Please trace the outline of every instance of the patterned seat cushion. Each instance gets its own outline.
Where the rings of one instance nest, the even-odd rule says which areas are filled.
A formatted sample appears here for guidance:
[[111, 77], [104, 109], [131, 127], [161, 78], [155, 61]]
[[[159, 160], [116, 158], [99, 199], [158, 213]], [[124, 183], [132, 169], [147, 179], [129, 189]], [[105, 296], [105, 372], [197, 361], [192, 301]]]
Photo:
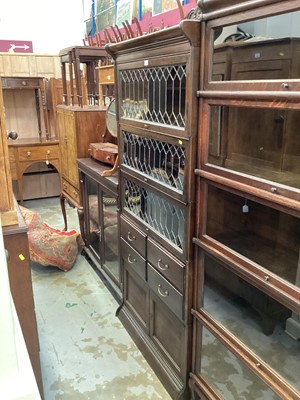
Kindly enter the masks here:
[[28, 226], [29, 230], [28, 234], [30, 255], [31, 260], [43, 266], [54, 266], [66, 272], [72, 268], [76, 260], [79, 251], [80, 235], [76, 230], [64, 231], [54, 228], [45, 223], [37, 212], [32, 211], [20, 206], [21, 211], [25, 221]]

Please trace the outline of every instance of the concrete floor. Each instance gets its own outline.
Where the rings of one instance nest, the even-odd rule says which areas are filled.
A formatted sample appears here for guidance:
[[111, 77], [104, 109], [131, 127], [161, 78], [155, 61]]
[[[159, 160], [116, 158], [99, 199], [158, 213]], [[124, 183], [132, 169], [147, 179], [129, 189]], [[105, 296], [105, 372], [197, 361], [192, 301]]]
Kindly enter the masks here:
[[[45, 400], [77, 400], [81, 399], [120, 400], [130, 399], [149, 400], [171, 400], [169, 396], [152, 370], [125, 330], [115, 314], [118, 304], [85, 258], [79, 254], [76, 263], [68, 273], [53, 267], [43, 267], [36, 264], [32, 264], [33, 287], [40, 345], [40, 353], [45, 396]], [[58, 198], [51, 198], [24, 202], [24, 206], [38, 212], [46, 223], [57, 228], [63, 228], [63, 223]], [[77, 211], [67, 206], [68, 220], [69, 224], [68, 229], [78, 229]]]

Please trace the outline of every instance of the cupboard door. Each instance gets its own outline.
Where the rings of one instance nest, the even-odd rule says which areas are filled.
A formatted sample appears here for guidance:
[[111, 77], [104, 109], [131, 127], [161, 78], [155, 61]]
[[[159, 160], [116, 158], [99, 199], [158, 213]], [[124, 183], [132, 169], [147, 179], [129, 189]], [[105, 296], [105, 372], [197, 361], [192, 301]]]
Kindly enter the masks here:
[[177, 373], [181, 374], [184, 369], [184, 361], [185, 345], [184, 335], [185, 329], [182, 323], [158, 297], [152, 290], [150, 293], [150, 336], [169, 362], [173, 366]]
[[65, 132], [67, 143], [66, 143], [68, 163], [68, 171], [66, 171], [68, 177], [70, 181], [74, 186], [78, 187], [79, 178], [78, 175], [78, 170], [76, 162], [77, 157], [76, 136], [76, 130], [74, 118], [74, 113], [65, 113]]
[[149, 311], [148, 313], [149, 291], [148, 286], [144, 280], [140, 276], [136, 274], [134, 270], [128, 266], [124, 272], [124, 301], [126, 305], [131, 312], [142, 327], [147, 331], [148, 325], [148, 321]]
[[66, 133], [65, 120], [65, 116], [63, 111], [61, 110], [57, 110], [57, 120], [59, 136], [60, 144], [59, 143], [60, 148], [61, 170], [61, 174], [64, 178], [68, 176], [68, 157], [67, 140]]

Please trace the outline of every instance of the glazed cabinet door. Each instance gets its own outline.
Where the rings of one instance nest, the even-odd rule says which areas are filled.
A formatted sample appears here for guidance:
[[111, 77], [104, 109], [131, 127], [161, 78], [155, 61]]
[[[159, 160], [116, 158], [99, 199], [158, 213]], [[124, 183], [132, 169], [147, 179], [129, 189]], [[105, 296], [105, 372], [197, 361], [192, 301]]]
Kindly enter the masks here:
[[85, 251], [96, 271], [100, 276], [105, 278], [104, 281], [118, 302], [120, 302], [121, 296], [120, 290], [122, 279], [120, 268], [119, 231], [118, 214], [118, 197], [117, 188], [118, 180], [114, 177], [103, 177], [101, 174], [110, 168], [110, 166], [104, 166], [91, 158], [77, 159], [80, 181], [80, 185], [83, 202], [84, 223], [85, 237]]

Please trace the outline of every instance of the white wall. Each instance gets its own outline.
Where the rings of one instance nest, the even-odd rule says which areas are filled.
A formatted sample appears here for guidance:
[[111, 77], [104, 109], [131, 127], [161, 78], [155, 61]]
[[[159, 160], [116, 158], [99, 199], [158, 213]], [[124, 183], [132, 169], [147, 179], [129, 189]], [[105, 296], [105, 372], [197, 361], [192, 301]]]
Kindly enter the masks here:
[[33, 53], [48, 54], [56, 54], [63, 48], [76, 45], [82, 45], [82, 40], [84, 36], [83, 11], [82, 0], [1, 0], [0, 25], [0, 40], [18, 40], [33, 41]]

